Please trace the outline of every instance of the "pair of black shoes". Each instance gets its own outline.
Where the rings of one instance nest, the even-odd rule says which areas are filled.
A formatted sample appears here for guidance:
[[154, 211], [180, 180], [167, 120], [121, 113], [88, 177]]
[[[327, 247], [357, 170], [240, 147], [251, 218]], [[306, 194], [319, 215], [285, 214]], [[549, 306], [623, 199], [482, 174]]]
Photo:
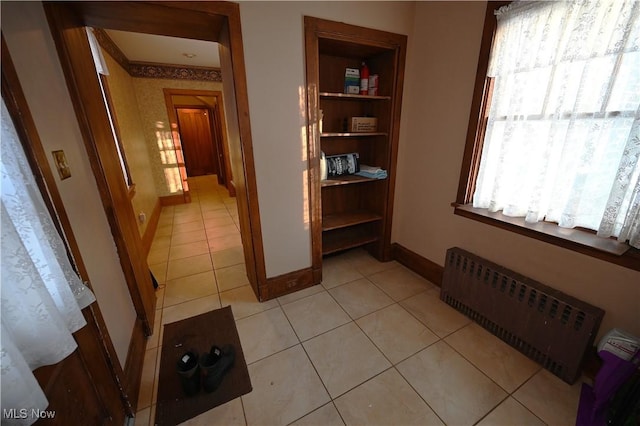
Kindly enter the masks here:
[[220, 385], [227, 371], [233, 366], [235, 359], [235, 348], [231, 345], [225, 346], [221, 349], [214, 345], [209, 352], [198, 356], [197, 352], [191, 351], [184, 353], [177, 362], [177, 371], [180, 377], [183, 390], [187, 396], [193, 396], [199, 392], [201, 385], [205, 392], [210, 393], [215, 391]]

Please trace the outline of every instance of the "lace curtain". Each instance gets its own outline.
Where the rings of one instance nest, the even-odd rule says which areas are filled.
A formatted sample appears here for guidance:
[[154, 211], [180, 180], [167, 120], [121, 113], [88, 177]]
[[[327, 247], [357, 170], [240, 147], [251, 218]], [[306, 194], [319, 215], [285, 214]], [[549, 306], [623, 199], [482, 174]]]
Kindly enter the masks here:
[[604, 1], [516, 2], [497, 11], [498, 25], [487, 76], [495, 78], [485, 139], [473, 202], [474, 206], [525, 218], [527, 222], [547, 221], [556, 222], [562, 227], [583, 227], [595, 230], [603, 237], [615, 236], [640, 248], [640, 36], [640, 2]]
[[[1, 183], [2, 189], [0, 202], [1, 238], [1, 332], [0, 336], [1, 398], [3, 413], [2, 424], [30, 424], [38, 419], [32, 415], [32, 409], [44, 410], [48, 403], [32, 372], [37, 367], [58, 363], [76, 349], [76, 342], [71, 334], [86, 325], [81, 309], [95, 301], [93, 294], [80, 280], [70, 265], [64, 244], [56, 230], [34, 178], [3, 100], [1, 114]], [[12, 413], [10, 409], [19, 410]]]

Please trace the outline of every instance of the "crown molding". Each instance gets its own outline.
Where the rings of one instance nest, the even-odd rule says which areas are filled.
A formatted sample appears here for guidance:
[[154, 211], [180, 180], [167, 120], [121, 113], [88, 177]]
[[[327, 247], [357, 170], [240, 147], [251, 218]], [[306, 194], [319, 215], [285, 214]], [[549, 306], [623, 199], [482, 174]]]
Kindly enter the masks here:
[[98, 28], [94, 28], [94, 33], [99, 43], [104, 50], [125, 69], [130, 76], [136, 78], [151, 78], [202, 81], [218, 82], [222, 82], [221, 68], [207, 67], [200, 67], [168, 64], [164, 64], [140, 62], [134, 62], [129, 60], [103, 29]]

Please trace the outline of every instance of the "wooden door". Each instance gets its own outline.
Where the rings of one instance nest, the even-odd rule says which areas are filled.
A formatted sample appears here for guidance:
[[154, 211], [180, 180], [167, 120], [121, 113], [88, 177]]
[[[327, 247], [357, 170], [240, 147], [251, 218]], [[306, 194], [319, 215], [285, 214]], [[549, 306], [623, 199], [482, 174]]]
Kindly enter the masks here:
[[217, 159], [217, 150], [212, 137], [211, 124], [210, 117], [211, 113], [208, 109], [198, 108], [177, 108], [179, 130], [187, 174], [189, 177], [213, 174], [218, 174]]

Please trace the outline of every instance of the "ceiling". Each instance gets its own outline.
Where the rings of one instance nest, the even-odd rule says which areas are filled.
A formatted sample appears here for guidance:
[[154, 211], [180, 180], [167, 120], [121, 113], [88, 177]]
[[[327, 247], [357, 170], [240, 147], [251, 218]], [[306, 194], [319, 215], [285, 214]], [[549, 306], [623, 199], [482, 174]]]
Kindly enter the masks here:
[[153, 63], [220, 68], [220, 61], [218, 53], [218, 43], [198, 40], [130, 32], [115, 30], [105, 30], [111, 39], [131, 62], [148, 62]]

